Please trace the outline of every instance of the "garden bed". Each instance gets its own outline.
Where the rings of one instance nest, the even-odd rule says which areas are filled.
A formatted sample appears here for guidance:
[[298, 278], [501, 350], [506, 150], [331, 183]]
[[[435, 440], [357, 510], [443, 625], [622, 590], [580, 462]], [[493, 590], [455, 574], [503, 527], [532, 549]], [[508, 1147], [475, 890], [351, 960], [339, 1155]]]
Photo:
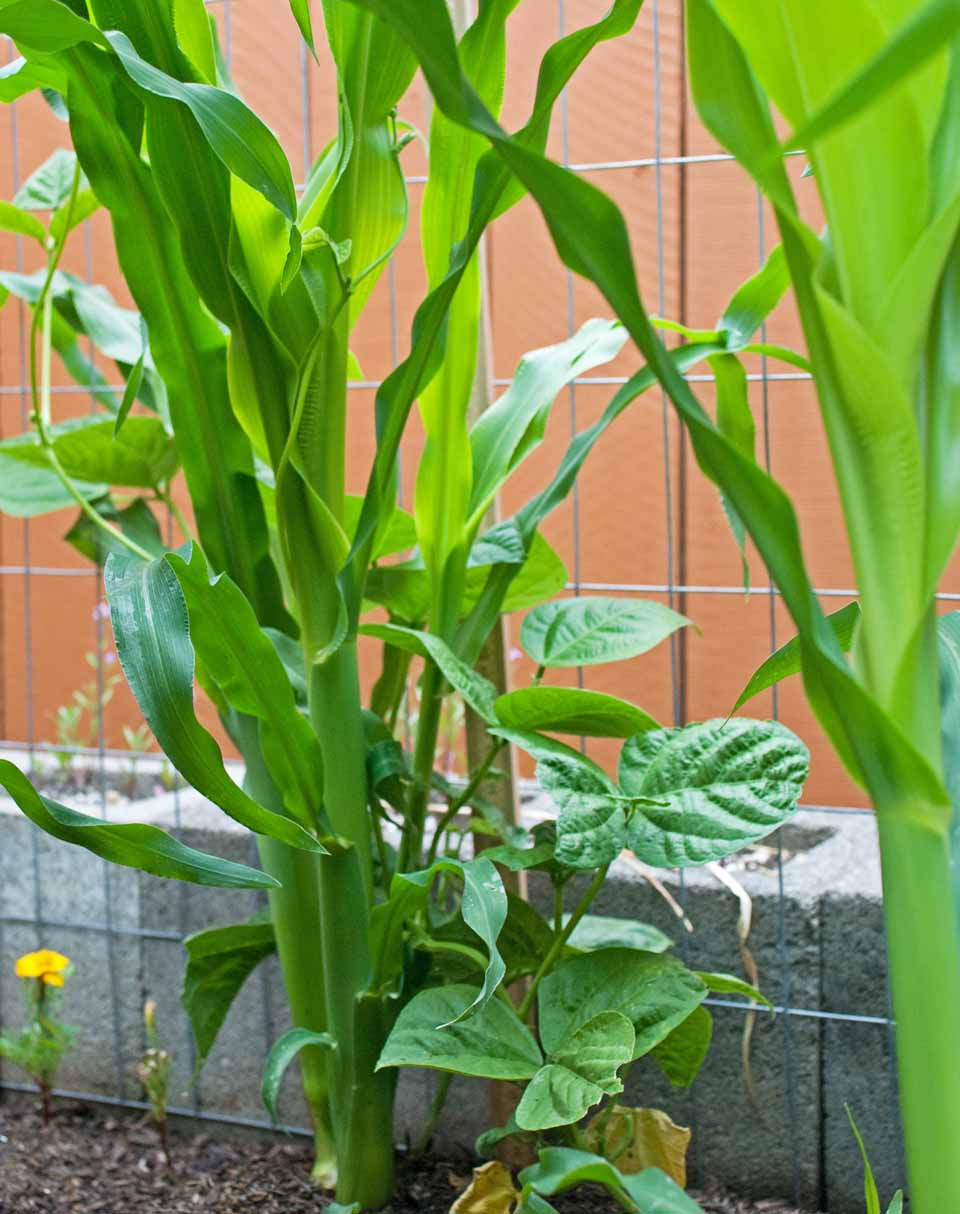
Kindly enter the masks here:
[[[53, 1123], [44, 1129], [37, 1110], [27, 1101], [13, 1100], [0, 1105], [0, 1214], [130, 1214], [191, 1214], [198, 1210], [218, 1214], [257, 1210], [263, 1214], [321, 1214], [328, 1202], [309, 1182], [310, 1153], [302, 1143], [263, 1136], [222, 1137], [179, 1130], [173, 1134], [172, 1165], [165, 1167], [153, 1128], [140, 1117], [121, 1115], [82, 1104], [60, 1103]], [[397, 1195], [384, 1214], [445, 1214], [470, 1178], [471, 1162], [464, 1154], [401, 1164]], [[744, 1202], [724, 1193], [695, 1194], [708, 1214], [797, 1214], [779, 1200]], [[606, 1214], [618, 1209], [598, 1192], [586, 1190], [571, 1198], [553, 1200], [562, 1214]]]

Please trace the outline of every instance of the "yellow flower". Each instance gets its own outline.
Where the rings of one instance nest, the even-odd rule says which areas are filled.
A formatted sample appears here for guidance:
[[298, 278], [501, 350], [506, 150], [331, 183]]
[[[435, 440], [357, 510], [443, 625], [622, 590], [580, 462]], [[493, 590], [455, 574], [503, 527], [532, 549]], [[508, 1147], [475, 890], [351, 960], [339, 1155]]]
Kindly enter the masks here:
[[42, 949], [22, 956], [15, 962], [15, 972], [18, 977], [40, 979], [45, 984], [60, 987], [64, 986], [65, 972], [71, 964], [69, 958], [53, 950]]

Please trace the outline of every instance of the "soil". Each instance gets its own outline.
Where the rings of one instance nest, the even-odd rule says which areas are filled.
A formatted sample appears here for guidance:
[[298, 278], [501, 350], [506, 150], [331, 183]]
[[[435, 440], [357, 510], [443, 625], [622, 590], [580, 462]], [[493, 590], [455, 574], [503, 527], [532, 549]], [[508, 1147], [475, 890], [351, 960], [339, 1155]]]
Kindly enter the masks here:
[[[60, 1100], [52, 1124], [44, 1128], [37, 1107], [18, 1098], [0, 1105], [0, 1214], [174, 1214], [241, 1214], [258, 1210], [259, 1214], [322, 1214], [329, 1201], [309, 1182], [309, 1154], [303, 1142], [249, 1135], [235, 1137], [194, 1134], [179, 1126], [172, 1136], [172, 1163], [165, 1165], [154, 1128], [143, 1117], [118, 1115], [100, 1108]], [[382, 1214], [448, 1214], [451, 1205], [470, 1180], [471, 1161], [462, 1157], [400, 1161], [397, 1196]], [[780, 1201], [745, 1202], [715, 1190], [695, 1195], [709, 1214], [799, 1214]], [[562, 1214], [613, 1214], [614, 1208], [601, 1192], [583, 1189], [571, 1197], [552, 1200]]]

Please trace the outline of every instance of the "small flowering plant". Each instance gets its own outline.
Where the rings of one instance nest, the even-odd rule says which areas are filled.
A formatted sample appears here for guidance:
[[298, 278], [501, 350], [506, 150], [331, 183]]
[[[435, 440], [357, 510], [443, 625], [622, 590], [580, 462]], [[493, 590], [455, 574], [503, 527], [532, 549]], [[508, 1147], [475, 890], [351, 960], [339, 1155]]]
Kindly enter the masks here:
[[51, 1090], [62, 1059], [74, 1040], [74, 1032], [57, 1019], [56, 1010], [59, 994], [72, 970], [69, 958], [54, 950], [42, 949], [21, 956], [15, 963], [15, 975], [22, 980], [27, 1010], [27, 1022], [19, 1032], [11, 1036], [0, 1036], [0, 1057], [7, 1058], [31, 1075], [40, 1090], [44, 1123], [48, 1124], [51, 1117]]
[[164, 1161], [169, 1165], [170, 1155], [167, 1127], [167, 1108], [169, 1084], [173, 1058], [168, 1051], [160, 1047], [156, 1025], [156, 1002], [149, 998], [144, 1005], [144, 1022], [147, 1040], [147, 1047], [137, 1064], [137, 1074], [150, 1105], [153, 1118], [157, 1126]]

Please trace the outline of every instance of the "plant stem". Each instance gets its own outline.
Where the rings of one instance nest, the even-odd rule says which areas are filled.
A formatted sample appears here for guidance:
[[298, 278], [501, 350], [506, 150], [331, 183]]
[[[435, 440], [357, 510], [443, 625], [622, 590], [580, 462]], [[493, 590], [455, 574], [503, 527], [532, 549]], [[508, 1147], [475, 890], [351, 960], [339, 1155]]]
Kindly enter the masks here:
[[432, 782], [436, 744], [441, 714], [444, 679], [437, 665], [428, 659], [423, 675], [421, 700], [413, 765], [414, 784], [411, 794], [401, 851], [401, 871], [420, 867], [426, 816]]
[[416, 1142], [411, 1149], [412, 1156], [421, 1156], [429, 1145], [438, 1124], [444, 1108], [453, 1077], [452, 1072], [440, 1072], [435, 1090], [430, 1113]]
[[[147, 552], [101, 516], [78, 490], [60, 462], [48, 432], [52, 415], [51, 403], [52, 281], [61, 257], [77, 195], [80, 177], [79, 160], [75, 167], [66, 213], [67, 218], [60, 236], [48, 254], [47, 272], [32, 315], [29, 338], [30, 360], [30, 382], [34, 422], [39, 440], [51, 468], [63, 486], [91, 521], [114, 540], [145, 561], [153, 559]], [[41, 340], [40, 368], [38, 373], [36, 347], [38, 332]]]
[[427, 868], [435, 861], [442, 835], [457, 815], [470, 801], [488, 774], [497, 756], [506, 744], [505, 740], [497, 739], [491, 747], [483, 761], [471, 777], [463, 791], [449, 806], [437, 822], [427, 858]]
[[883, 874], [884, 900], [896, 1034], [901, 1104], [909, 1172], [911, 1208], [916, 1214], [933, 1214], [960, 1209], [960, 1165], [956, 1144], [960, 1138], [960, 1034], [957, 1030], [957, 1016], [960, 1005], [960, 942], [953, 892], [948, 840], [910, 816], [908, 805], [877, 805]]
[[[282, 885], [269, 891], [270, 912], [293, 1025], [321, 1032], [328, 1029], [322, 955], [317, 927], [320, 917], [319, 858], [264, 836], [257, 836], [257, 844], [263, 868]], [[337, 1166], [329, 1098], [329, 1070], [326, 1052], [319, 1048], [307, 1048], [300, 1055], [301, 1082], [313, 1123], [315, 1150], [313, 1177], [317, 1183], [332, 1188], [336, 1181]], [[251, 795], [274, 812], [284, 812], [282, 799], [262, 759], [256, 721], [241, 717], [233, 731], [246, 761], [246, 779]]]
[[556, 938], [537, 971], [518, 1009], [518, 1014], [523, 1020], [530, 1011], [541, 981], [551, 970], [560, 956], [567, 941], [580, 921], [586, 913], [603, 884], [610, 866], [608, 863], [597, 870], [576, 906], [567, 923]]
[[563, 885], [559, 882], [555, 882], [553, 888], [553, 913], [554, 929], [555, 933], [560, 934], [563, 929]]
[[[347, 640], [326, 662], [312, 666], [309, 673], [310, 713], [324, 756], [325, 808], [339, 845], [319, 859], [321, 905], [319, 920], [323, 956], [328, 1028], [338, 1044], [333, 1061], [335, 1081], [331, 1090], [331, 1107], [337, 1139], [338, 1170], [337, 1200], [347, 1205], [356, 1200], [365, 1208], [377, 1208], [389, 1199], [393, 1186], [392, 1108], [395, 1077], [375, 1069], [389, 1026], [390, 1014], [381, 1000], [367, 992], [370, 968], [369, 943], [369, 912], [374, 898], [366, 768], [366, 744], [362, 724], [356, 640]], [[312, 643], [305, 637], [308, 655]]]

